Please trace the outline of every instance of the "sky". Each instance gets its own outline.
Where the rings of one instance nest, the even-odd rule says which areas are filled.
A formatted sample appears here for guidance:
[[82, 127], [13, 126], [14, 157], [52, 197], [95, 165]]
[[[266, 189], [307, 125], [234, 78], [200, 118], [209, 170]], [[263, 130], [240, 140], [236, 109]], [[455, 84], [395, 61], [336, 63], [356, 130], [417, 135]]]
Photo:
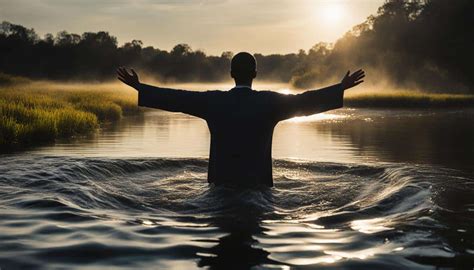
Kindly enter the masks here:
[[63, 30], [74, 33], [106, 31], [117, 37], [120, 45], [134, 39], [140, 40], [147, 46], [168, 50], [180, 43], [188, 43], [194, 50], [199, 49], [210, 55], [219, 55], [224, 51], [246, 51], [263, 54], [296, 52], [300, 49], [308, 50], [317, 42], [334, 42], [355, 25], [361, 23], [370, 15], [375, 13], [385, 0], [173, 0], [0, 0], [0, 21], [7, 21], [34, 29], [41, 36], [47, 33], [56, 33]]

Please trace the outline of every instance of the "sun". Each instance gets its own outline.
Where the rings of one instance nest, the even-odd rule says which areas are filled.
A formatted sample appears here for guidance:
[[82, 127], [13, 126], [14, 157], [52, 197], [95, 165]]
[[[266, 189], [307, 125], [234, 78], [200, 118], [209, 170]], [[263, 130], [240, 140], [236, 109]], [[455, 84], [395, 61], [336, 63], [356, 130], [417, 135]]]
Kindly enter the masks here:
[[324, 21], [330, 23], [336, 23], [341, 21], [345, 15], [345, 11], [342, 5], [340, 4], [334, 3], [336, 4], [328, 4], [323, 6], [320, 11], [320, 14]]

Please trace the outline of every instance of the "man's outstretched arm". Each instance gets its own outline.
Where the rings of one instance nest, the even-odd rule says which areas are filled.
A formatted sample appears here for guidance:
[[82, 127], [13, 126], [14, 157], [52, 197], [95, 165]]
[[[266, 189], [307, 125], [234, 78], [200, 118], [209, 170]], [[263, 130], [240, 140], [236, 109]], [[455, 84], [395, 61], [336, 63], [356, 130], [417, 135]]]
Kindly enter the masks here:
[[279, 121], [298, 116], [303, 116], [315, 114], [334, 109], [341, 108], [343, 105], [343, 99], [344, 91], [357, 85], [363, 82], [365, 75], [364, 70], [358, 70], [352, 74], [348, 71], [347, 73], [340, 83], [317, 90], [307, 91], [303, 93], [295, 95], [288, 95], [278, 94], [275, 111], [276, 116]]
[[121, 67], [117, 69], [118, 79], [124, 83], [132, 87], [138, 91], [138, 105], [141, 106], [160, 109], [175, 112], [180, 112], [204, 118], [208, 107], [207, 94], [206, 92], [201, 92], [181, 90], [157, 87], [141, 83], [137, 74], [132, 68], [130, 74], [125, 68]]

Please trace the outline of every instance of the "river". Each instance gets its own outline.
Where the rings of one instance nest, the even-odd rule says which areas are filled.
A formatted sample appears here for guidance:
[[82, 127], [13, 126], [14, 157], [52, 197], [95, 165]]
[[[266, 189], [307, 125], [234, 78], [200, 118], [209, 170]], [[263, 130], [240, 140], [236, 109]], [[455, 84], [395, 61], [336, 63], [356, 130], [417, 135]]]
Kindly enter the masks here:
[[438, 267], [472, 269], [474, 260], [474, 110], [393, 110], [341, 109], [318, 115], [292, 119], [279, 124], [275, 130], [273, 150], [275, 187], [270, 189], [238, 190], [207, 186], [206, 177], [210, 136], [205, 121], [185, 115], [150, 109], [137, 116], [129, 116], [116, 123], [104, 125], [100, 131], [88, 137], [59, 141], [55, 144], [0, 155], [0, 269], [61, 269], [65, 268], [94, 269], [116, 268], [131, 269], [192, 269], [202, 267], [213, 269], [311, 269], [321, 267], [325, 269], [430, 269]]

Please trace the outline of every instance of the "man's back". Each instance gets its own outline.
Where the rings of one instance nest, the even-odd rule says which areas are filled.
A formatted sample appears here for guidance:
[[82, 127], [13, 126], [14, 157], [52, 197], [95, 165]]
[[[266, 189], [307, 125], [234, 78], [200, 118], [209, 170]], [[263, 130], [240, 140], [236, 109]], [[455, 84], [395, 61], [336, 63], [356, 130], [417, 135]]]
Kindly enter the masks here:
[[234, 88], [229, 91], [216, 91], [198, 92], [159, 88], [146, 85], [142, 85], [139, 89], [139, 105], [149, 107], [164, 109], [169, 111], [182, 112], [202, 118], [207, 122], [211, 135], [208, 181], [217, 185], [226, 184], [237, 186], [273, 185], [272, 174], [272, 161], [271, 154], [273, 130], [279, 121], [295, 116], [308, 115], [336, 108], [342, 107], [343, 90], [338, 84], [318, 91], [311, 91], [298, 95], [285, 95], [269, 91], [255, 91], [249, 88]]
[[273, 130], [278, 121], [274, 117], [271, 92], [262, 92], [254, 91], [248, 88], [235, 88], [227, 92], [220, 92], [215, 94], [214, 101], [209, 113], [205, 119], [209, 127], [211, 138], [208, 178], [209, 182], [217, 184], [229, 184], [241, 186], [246, 186], [258, 184], [272, 186], [272, 167], [271, 154]]

